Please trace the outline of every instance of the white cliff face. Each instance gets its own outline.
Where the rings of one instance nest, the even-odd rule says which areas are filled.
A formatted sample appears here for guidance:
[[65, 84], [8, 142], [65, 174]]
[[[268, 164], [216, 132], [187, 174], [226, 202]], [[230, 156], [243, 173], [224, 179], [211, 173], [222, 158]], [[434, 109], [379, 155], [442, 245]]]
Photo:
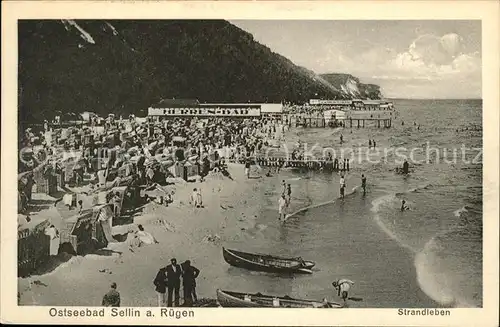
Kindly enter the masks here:
[[348, 79], [345, 84], [341, 85], [341, 89], [343, 93], [349, 96], [355, 97], [359, 97], [360, 96], [360, 92], [358, 87], [358, 83], [354, 80], [352, 78], [348, 78]]

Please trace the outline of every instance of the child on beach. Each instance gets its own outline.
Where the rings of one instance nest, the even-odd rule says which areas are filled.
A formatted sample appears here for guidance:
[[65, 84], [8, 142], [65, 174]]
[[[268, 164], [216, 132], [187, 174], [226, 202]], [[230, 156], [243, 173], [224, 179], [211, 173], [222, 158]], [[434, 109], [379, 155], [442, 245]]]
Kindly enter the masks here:
[[102, 302], [102, 306], [109, 307], [120, 307], [120, 293], [115, 289], [117, 289], [117, 285], [114, 281], [111, 285], [111, 289], [103, 296]]
[[411, 210], [410, 209], [406, 204], [406, 201], [404, 200], [402, 200], [401, 209], [400, 209], [402, 212], [407, 210]]

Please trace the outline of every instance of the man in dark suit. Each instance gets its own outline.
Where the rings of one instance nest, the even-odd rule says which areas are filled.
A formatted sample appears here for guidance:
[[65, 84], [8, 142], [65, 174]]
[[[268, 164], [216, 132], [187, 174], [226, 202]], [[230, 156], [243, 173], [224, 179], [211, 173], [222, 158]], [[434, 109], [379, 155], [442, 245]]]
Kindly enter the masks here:
[[157, 293], [158, 297], [158, 306], [161, 307], [165, 305], [165, 299], [167, 284], [167, 282], [166, 267], [162, 267], [158, 272], [153, 282], [156, 288], [155, 289]]
[[196, 287], [196, 279], [201, 271], [193, 266], [191, 264], [190, 260], [186, 260], [182, 266], [183, 274], [183, 280], [184, 302], [184, 306], [190, 306], [193, 304], [193, 300], [197, 302], [197, 297], [195, 289]]
[[176, 260], [174, 257], [166, 268], [167, 278], [168, 295], [167, 302], [167, 306], [172, 307], [172, 294], [174, 291], [175, 295], [174, 303], [176, 307], [179, 306], [179, 301], [180, 279], [182, 273], [180, 265], [178, 265]]

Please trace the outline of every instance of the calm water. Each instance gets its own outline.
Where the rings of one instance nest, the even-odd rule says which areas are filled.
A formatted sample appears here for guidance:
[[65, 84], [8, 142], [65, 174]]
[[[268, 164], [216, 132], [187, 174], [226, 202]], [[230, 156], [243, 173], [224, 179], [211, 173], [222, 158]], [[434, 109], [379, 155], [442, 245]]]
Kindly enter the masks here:
[[[472, 307], [482, 305], [482, 156], [478, 163], [464, 163], [462, 158], [471, 161], [479, 152], [471, 148], [482, 148], [482, 102], [478, 100], [395, 100], [395, 105], [399, 113], [391, 129], [379, 129], [372, 127], [339, 130], [323, 129], [296, 130], [286, 137], [290, 147], [298, 139], [309, 144], [339, 149], [339, 133], [344, 134], [345, 146], [352, 148], [357, 156], [367, 150], [369, 138], [376, 140], [377, 146], [382, 152], [371, 156], [371, 163], [364, 159], [351, 163], [351, 170], [347, 177], [347, 188], [350, 193], [344, 201], [338, 200], [338, 174], [286, 171], [266, 182], [273, 181], [263, 196], [261, 214], [253, 227], [227, 242], [226, 246], [249, 251], [301, 256], [317, 262], [313, 275], [283, 276], [252, 272], [228, 266], [227, 289], [254, 291], [319, 299], [326, 298], [338, 300], [330, 283], [336, 278], [349, 278], [354, 281], [353, 296], [362, 297], [363, 301], [349, 303], [353, 307], [422, 307], [445, 306]], [[281, 179], [286, 179], [293, 188], [291, 211], [310, 207], [294, 215], [283, 225], [277, 223], [276, 205], [280, 190]], [[383, 154], [383, 149], [397, 149], [400, 154], [414, 149], [414, 158], [424, 162], [410, 163], [411, 174], [407, 176], [397, 175], [393, 169], [401, 165], [395, 152]], [[358, 187], [362, 173], [368, 177], [368, 193], [364, 197]], [[403, 212], [399, 210], [402, 198], [406, 200], [411, 210]], [[426, 147], [439, 149], [439, 156], [434, 149], [426, 155]], [[453, 149], [457, 149], [456, 161], [453, 161]], [[419, 131], [413, 122], [421, 125]], [[463, 152], [462, 145], [469, 149]]]

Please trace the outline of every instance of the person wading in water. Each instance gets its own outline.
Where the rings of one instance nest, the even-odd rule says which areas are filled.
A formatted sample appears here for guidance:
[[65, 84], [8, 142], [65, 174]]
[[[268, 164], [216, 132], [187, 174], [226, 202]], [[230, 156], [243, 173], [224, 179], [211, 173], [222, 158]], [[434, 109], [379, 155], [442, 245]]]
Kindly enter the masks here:
[[277, 218], [281, 221], [283, 217], [283, 222], [286, 218], [286, 214], [285, 210], [286, 208], [287, 202], [285, 198], [285, 194], [282, 194], [279, 199], [278, 204], [279, 218]]
[[362, 174], [361, 179], [361, 184], [363, 191], [363, 195], [367, 194], [366, 193], [366, 178], [364, 174]]
[[286, 193], [287, 197], [286, 198], [287, 202], [287, 206], [291, 205], [290, 204], [291, 198], [291, 192], [292, 194], [291, 188], [291, 184], [287, 184], [287, 188]]
[[346, 184], [345, 186], [345, 180], [343, 174], [340, 179], [340, 194], [342, 199], [344, 199], [345, 188]]

